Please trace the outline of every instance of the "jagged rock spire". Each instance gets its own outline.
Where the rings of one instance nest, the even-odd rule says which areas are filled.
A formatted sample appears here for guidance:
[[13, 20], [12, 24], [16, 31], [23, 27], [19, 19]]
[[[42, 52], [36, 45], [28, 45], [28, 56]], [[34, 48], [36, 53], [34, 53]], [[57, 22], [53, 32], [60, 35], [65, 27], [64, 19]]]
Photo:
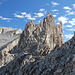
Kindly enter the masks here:
[[62, 21], [60, 21], [61, 26], [62, 25]]
[[45, 19], [44, 17], [44, 20], [43, 25], [45, 29], [49, 29], [50, 27], [53, 28], [54, 28], [55, 24], [55, 21], [53, 16], [49, 13], [48, 14], [46, 17]]
[[50, 16], [52, 14], [48, 13], [47, 16]]
[[55, 21], [53, 17], [49, 12], [46, 18], [45, 17], [43, 23], [41, 20], [40, 25], [34, 25], [33, 21], [31, 21], [25, 25], [27, 26], [26, 27], [23, 34], [25, 36], [19, 39], [21, 39], [19, 44], [21, 48], [24, 48], [29, 47], [29, 48], [35, 45], [38, 45], [38, 43], [42, 44], [46, 44], [50, 49], [51, 50], [57, 45], [55, 44], [59, 44], [60, 47], [63, 43], [63, 37], [62, 36], [63, 32], [62, 34], [62, 29], [61, 25], [57, 26], [55, 25]]

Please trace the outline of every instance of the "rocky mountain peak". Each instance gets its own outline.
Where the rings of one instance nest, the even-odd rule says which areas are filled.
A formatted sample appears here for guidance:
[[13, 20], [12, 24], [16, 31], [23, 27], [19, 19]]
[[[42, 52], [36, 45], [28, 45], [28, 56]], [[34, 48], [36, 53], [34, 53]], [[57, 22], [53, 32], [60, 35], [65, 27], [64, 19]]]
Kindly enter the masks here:
[[34, 26], [34, 21], [31, 20], [31, 21], [26, 24], [26, 30], [29, 26], [30, 27]]
[[52, 16], [49, 12], [46, 17], [46, 19], [50, 19], [48, 20], [53, 19], [54, 19], [53, 14]]
[[[59, 23], [59, 25], [55, 25], [55, 23], [54, 19], [50, 13], [44, 20], [44, 21], [39, 24], [41, 25], [34, 25], [34, 23], [35, 22], [31, 21], [30, 22], [26, 24], [25, 29], [22, 33], [20, 37], [20, 39], [18, 43], [18, 46], [15, 46], [18, 48], [13, 48], [11, 52], [9, 53], [15, 54], [15, 56], [13, 60], [14, 61], [12, 61], [8, 64], [7, 65], [0, 68], [0, 75], [75, 75], [75, 33], [74, 31], [74, 36], [68, 41], [64, 43], [63, 39], [62, 22]], [[2, 52], [4, 56], [5, 61], [6, 55], [5, 50], [10, 47], [10, 44], [7, 48], [7, 45], [6, 48], [3, 50], [1, 50], [5, 52], [4, 53]], [[1, 58], [0, 62], [2, 60]]]
[[44, 17], [43, 26], [46, 28], [50, 28], [48, 27], [54, 28], [55, 26], [55, 21], [53, 15], [52, 16], [49, 12], [47, 16], [46, 17], [45, 19]]
[[51, 14], [52, 13], [48, 13], [47, 16], [50, 16]]
[[20, 40], [18, 46], [19, 48], [26, 49], [28, 48], [29, 49], [32, 47], [36, 47], [36, 48], [40, 46], [38, 45], [43, 46], [44, 45], [48, 47], [49, 48], [49, 52], [58, 44], [60, 47], [63, 43], [63, 39], [62, 35], [63, 35], [61, 23], [59, 24], [61, 25], [55, 25], [55, 21], [53, 17], [49, 12], [46, 18], [44, 18], [44, 21], [42, 21], [41, 20], [40, 25], [34, 25], [34, 23], [35, 22], [31, 21], [26, 24], [24, 32], [21, 34]]

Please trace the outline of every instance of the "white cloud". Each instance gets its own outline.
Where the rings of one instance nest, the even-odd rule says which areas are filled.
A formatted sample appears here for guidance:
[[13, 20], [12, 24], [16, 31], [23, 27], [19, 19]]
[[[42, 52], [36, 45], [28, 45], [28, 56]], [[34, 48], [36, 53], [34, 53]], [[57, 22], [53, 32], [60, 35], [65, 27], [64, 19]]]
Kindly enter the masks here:
[[72, 20], [68, 22], [72, 25], [75, 25], [75, 22]]
[[26, 14], [25, 17], [30, 18], [31, 16], [31, 14]]
[[33, 13], [37, 16], [34, 17], [43, 17], [44, 15], [44, 13]]
[[73, 9], [67, 6], [66, 6], [64, 7], [62, 8], [64, 9], [69, 10]]
[[68, 23], [68, 18], [64, 16], [60, 16], [58, 19], [58, 21], [62, 21], [63, 24]]
[[55, 24], [59, 25], [61, 23], [58, 22]]
[[53, 15], [53, 17], [57, 17], [57, 15]]
[[10, 18], [5, 18], [1, 16], [0, 15], [0, 19], [3, 20], [9, 21], [13, 19]]
[[75, 9], [75, 4], [72, 4], [74, 9]]
[[33, 18], [31, 14], [27, 14], [26, 12], [23, 12], [18, 15], [17, 13], [12, 14], [15, 16], [13, 17], [22, 18], [26, 18], [30, 20], [36, 20], [36, 18], [34, 16]]
[[72, 21], [75, 22], [75, 18], [72, 18]]
[[10, 18], [2, 18], [2, 20], [13, 20]]
[[74, 26], [72, 25], [67, 25], [64, 27], [69, 27], [70, 28]]
[[31, 14], [26, 14], [25, 17], [30, 20], [36, 20], [36, 18], [31, 16]]
[[51, 2], [53, 6], [60, 5], [56, 2], [53, 1]]
[[58, 11], [57, 9], [54, 9], [52, 10], [53, 12]]
[[75, 31], [74, 27], [75, 25], [75, 18], [71, 18], [73, 19], [68, 22], [68, 23], [72, 25], [67, 25], [67, 27], [73, 27], [70, 29], [66, 29], [69, 31]]
[[68, 13], [65, 15], [75, 15], [75, 11], [72, 11], [68, 10], [64, 12]]
[[66, 12], [67, 13], [71, 11], [68, 10], [64, 12]]
[[[47, 10], [46, 10], [42, 8], [43, 9], [38, 10], [44, 14], [48, 13], [47, 12]], [[34, 14], [36, 14], [35, 12]]]
[[24, 18], [24, 16], [22, 15], [17, 15], [16, 13], [12, 14], [14, 15], [14, 17], [20, 18]]
[[[29, 13], [29, 14], [25, 12], [17, 12], [13, 14], [15, 16], [13, 17], [21, 18], [27, 20], [27, 19], [30, 20], [36, 20], [38, 18], [43, 17], [46, 13], [47, 11], [45, 9], [41, 9], [40, 8], [39, 13], [33, 13], [34, 15], [33, 17], [32, 13]], [[42, 11], [44, 12], [41, 12]]]
[[45, 11], [45, 9], [41, 9], [38, 11]]
[[72, 31], [73, 31], [74, 33], [75, 29], [71, 28], [73, 29], [67, 29], [65, 30]]
[[58, 14], [60, 13], [56, 13], [54, 14]]
[[26, 19], [32, 20], [36, 20], [36, 18], [32, 17], [34, 18], [30, 17], [29, 17]]
[[20, 14], [25, 15], [26, 15], [26, 12], [23, 12]]
[[72, 12], [68, 12], [68, 15], [75, 15], [75, 11], [70, 11]]
[[3, 17], [1, 16], [0, 16], [1, 19]]
[[70, 39], [74, 36], [71, 34], [67, 34], [69, 35], [64, 35], [66, 39]]

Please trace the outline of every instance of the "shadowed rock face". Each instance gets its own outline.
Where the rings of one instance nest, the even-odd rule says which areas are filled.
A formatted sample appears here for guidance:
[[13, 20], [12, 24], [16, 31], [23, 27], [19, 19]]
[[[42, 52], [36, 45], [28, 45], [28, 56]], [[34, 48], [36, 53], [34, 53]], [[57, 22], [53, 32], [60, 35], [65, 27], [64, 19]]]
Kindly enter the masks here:
[[[48, 52], [47, 53], [51, 51], [56, 45], [60, 46], [64, 43], [62, 35], [63, 35], [62, 28], [62, 24], [60, 21], [60, 25], [55, 25], [55, 22], [53, 16], [50, 14], [48, 14], [46, 18], [45, 17], [43, 23], [41, 20], [40, 25], [34, 25], [34, 23], [35, 22], [31, 21], [28, 23], [27, 23], [24, 31], [21, 35], [20, 40], [18, 46], [20, 49], [31, 49], [32, 47], [36, 47], [36, 50], [37, 48], [39, 53], [42, 51], [38, 49], [40, 48], [38, 47], [42, 46], [43, 49], [45, 45], [48, 49]], [[44, 53], [47, 51], [43, 50]], [[34, 53], [34, 50], [33, 51]]]

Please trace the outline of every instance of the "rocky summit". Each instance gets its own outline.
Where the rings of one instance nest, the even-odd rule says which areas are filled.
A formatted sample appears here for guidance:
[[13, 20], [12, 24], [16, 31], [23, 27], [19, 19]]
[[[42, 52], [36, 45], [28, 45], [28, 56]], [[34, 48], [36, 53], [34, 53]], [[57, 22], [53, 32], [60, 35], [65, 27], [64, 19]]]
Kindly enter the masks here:
[[[31, 21], [28, 23], [26, 25], [24, 30], [20, 36], [20, 38], [17, 44], [13, 49], [7, 50], [10, 55], [14, 55], [13, 59], [11, 60], [13, 61], [9, 61], [6, 65], [1, 66], [0, 71], [0, 75], [75, 75], [75, 41], [74, 43], [75, 39], [75, 35], [68, 41], [64, 43], [63, 36], [62, 26], [62, 22], [61, 21], [59, 25], [55, 25], [55, 22], [53, 17], [50, 13], [43, 19], [45, 20], [40, 22], [40, 25], [34, 25], [34, 23], [35, 22]], [[7, 55], [6, 53], [3, 53], [4, 55], [4, 59], [7, 60], [5, 59]], [[1, 52], [7, 48], [8, 48], [6, 45], [6, 48], [1, 50]], [[10, 58], [13, 56], [7, 56]], [[3, 57], [1, 54], [0, 57], [2, 57]], [[2, 58], [1, 59], [0, 61], [2, 62]], [[3, 49], [5, 47], [4, 45]]]
[[[55, 22], [53, 17], [49, 12], [46, 18], [45, 17], [43, 23], [41, 20], [40, 25], [36, 25], [38, 24], [34, 25], [34, 23], [35, 22], [31, 21], [28, 23], [26, 25], [25, 29], [21, 35], [20, 40], [18, 45], [19, 49], [22, 49], [20, 50], [24, 49], [28, 51], [28, 52], [33, 54], [34, 56], [34, 54], [37, 55], [45, 55], [49, 53], [50, 53], [51, 50], [55, 47], [56, 47], [56, 45], [59, 47], [64, 43], [63, 38], [62, 26], [62, 22], [61, 21], [59, 25], [55, 25]], [[33, 49], [34, 48], [36, 49]]]

